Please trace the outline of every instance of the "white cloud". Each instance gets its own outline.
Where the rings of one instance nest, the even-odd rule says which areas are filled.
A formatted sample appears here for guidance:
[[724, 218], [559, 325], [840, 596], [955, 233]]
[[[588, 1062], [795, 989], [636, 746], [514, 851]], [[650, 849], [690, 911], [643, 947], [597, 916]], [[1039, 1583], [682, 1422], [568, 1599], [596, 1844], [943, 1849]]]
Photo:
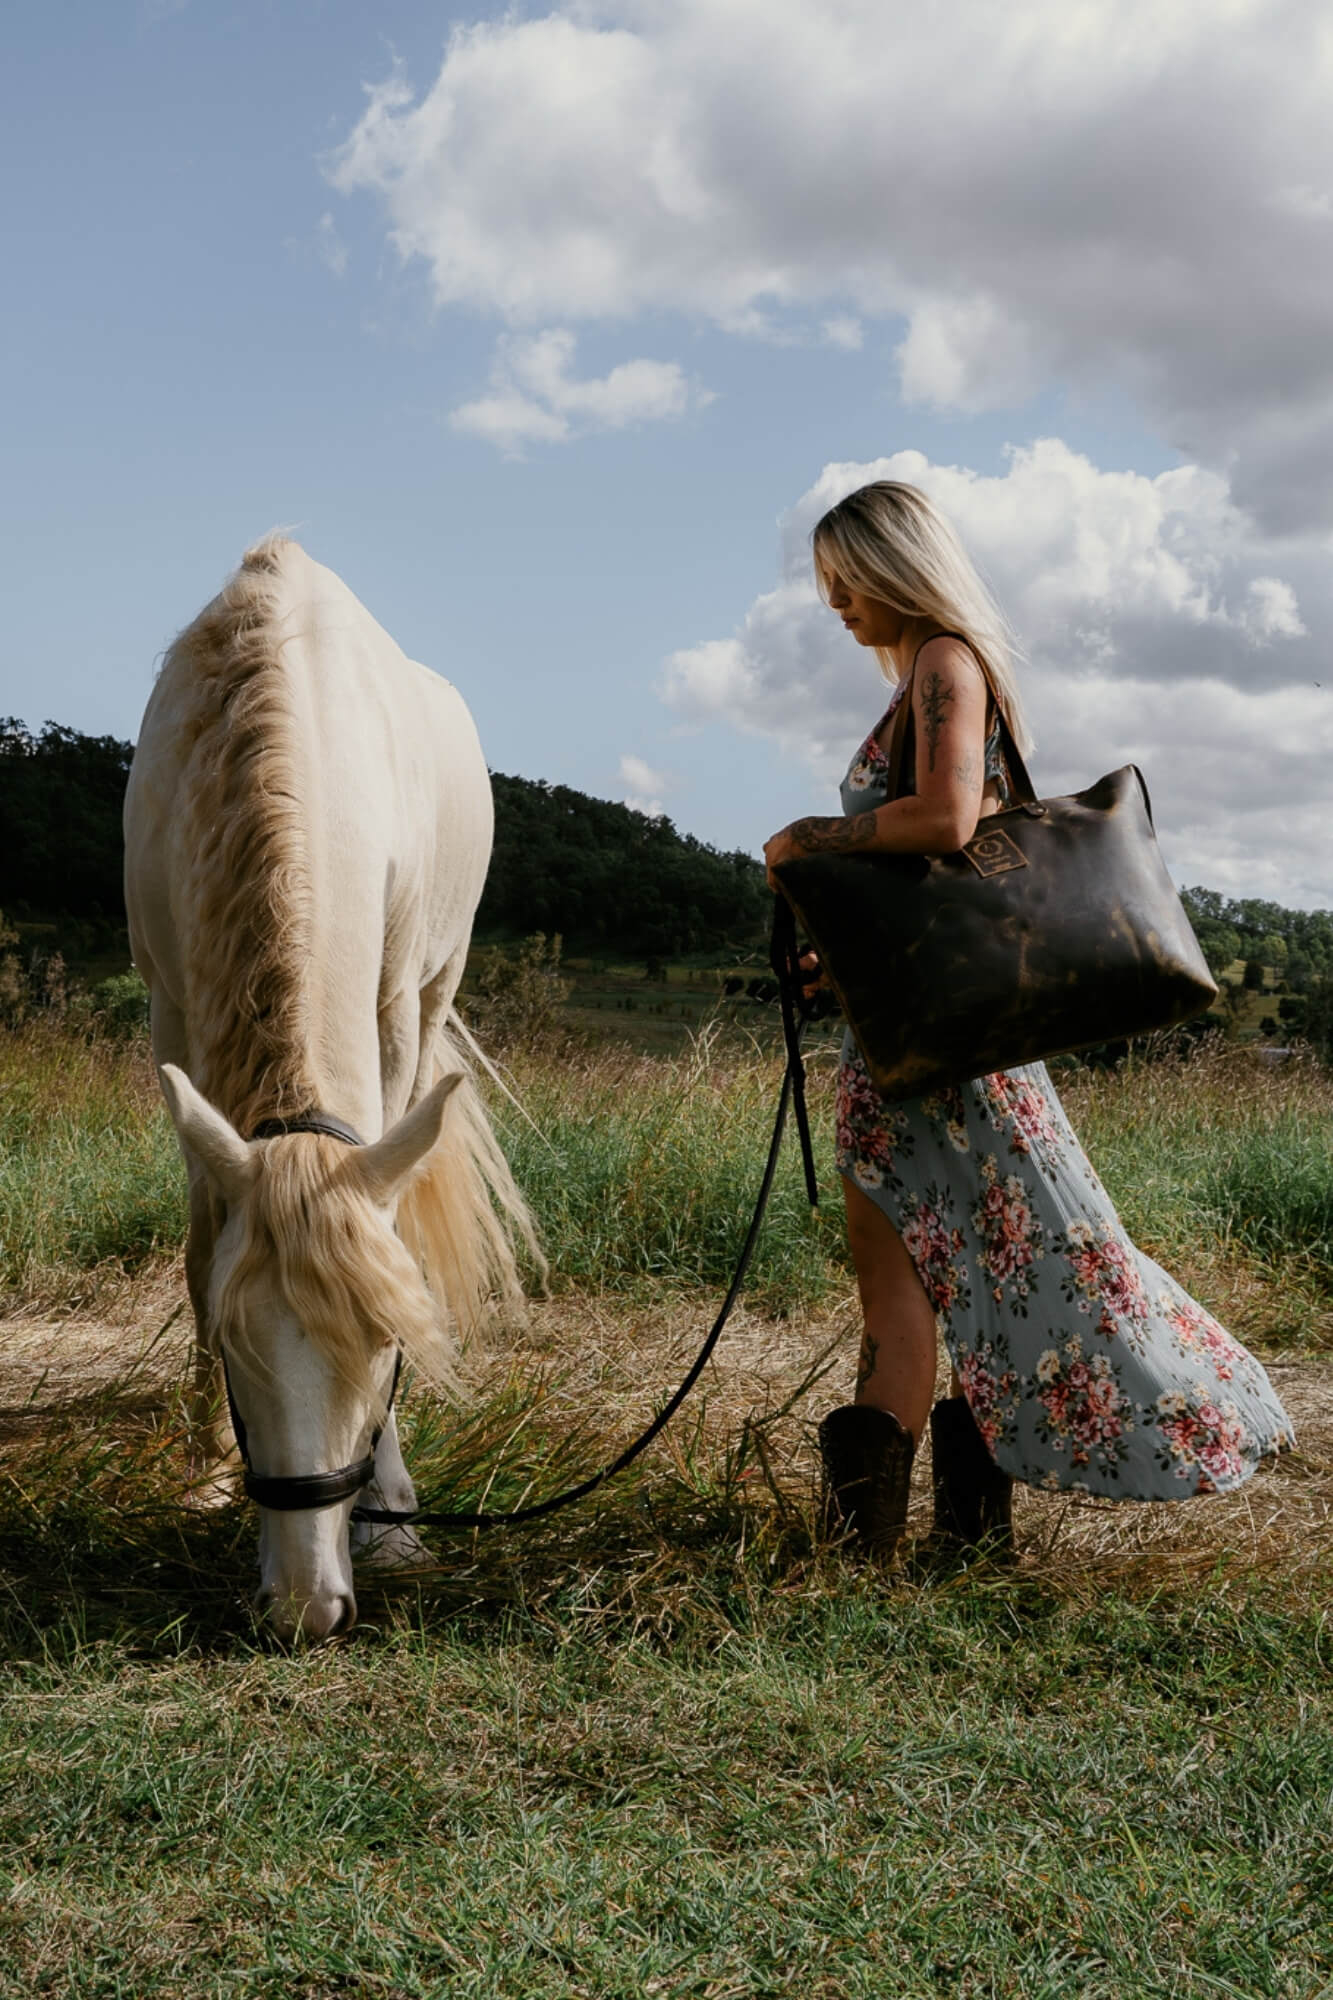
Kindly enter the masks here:
[[1127, 760], [1143, 764], [1155, 797], [1164, 848], [1179, 877], [1238, 893], [1281, 895], [1288, 902], [1333, 905], [1333, 676], [1325, 667], [1333, 634], [1326, 540], [1266, 537], [1236, 505], [1221, 475], [1186, 466], [1154, 478], [1100, 470], [1057, 439], [1013, 452], [1003, 477], [932, 464], [914, 451], [865, 464], [832, 464], [781, 520], [780, 581], [751, 604], [736, 633], [675, 652], [666, 663], [662, 692], [683, 721], [723, 721], [775, 741], [806, 760], [818, 784], [830, 790], [888, 698], [871, 657], [840, 629], [810, 580], [809, 532], [822, 512], [856, 486], [876, 478], [903, 478], [926, 489], [953, 518], [1007, 611], [1028, 657], [1021, 678], [1037, 748], [1035, 779], [1047, 792], [1074, 789]]
[[805, 322], [812, 338], [855, 320], [891, 320], [906, 394], [967, 411], [1004, 405], [1051, 378], [1129, 391], [1186, 454], [1231, 472], [1234, 495], [1276, 525], [1333, 517], [1333, 117], [1333, 44], [1323, 0], [1232, 0], [1162, 7], [1157, 0], [944, 0], [935, 8], [890, 8], [876, 0], [569, 0], [564, 10], [456, 28], [434, 83], [418, 98], [399, 73], [378, 88], [329, 170], [337, 188], [376, 195], [402, 257], [425, 260], [437, 299], [531, 326], [680, 311], [744, 335]]
[[605, 377], [577, 379], [572, 373], [576, 341], [571, 331], [550, 328], [534, 336], [501, 336], [492, 368], [490, 393], [457, 407], [450, 415], [454, 428], [485, 438], [513, 456], [529, 443], [557, 443], [585, 433], [678, 417], [712, 399], [707, 392], [691, 386], [677, 364], [643, 359], [618, 364]]
[[822, 322], [820, 331], [825, 342], [829, 345], [848, 351], [859, 351], [864, 344], [864, 331], [861, 321], [854, 316], [842, 314], [831, 317]]
[[338, 233], [332, 214], [327, 212], [320, 217], [316, 228], [314, 242], [317, 257], [334, 276], [341, 279], [346, 273], [348, 262], [348, 252]]
[[619, 772], [621, 782], [630, 788], [622, 800], [625, 805], [649, 817], [659, 817], [664, 811], [662, 795], [671, 789], [672, 781], [668, 774], [657, 771], [644, 760], [633, 753], [625, 753], [620, 757]]

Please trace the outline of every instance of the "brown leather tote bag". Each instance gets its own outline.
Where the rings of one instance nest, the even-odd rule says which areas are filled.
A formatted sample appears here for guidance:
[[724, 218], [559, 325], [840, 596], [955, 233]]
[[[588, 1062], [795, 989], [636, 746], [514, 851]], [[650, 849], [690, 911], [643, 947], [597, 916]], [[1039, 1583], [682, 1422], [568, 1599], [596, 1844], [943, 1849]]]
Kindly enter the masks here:
[[[774, 871], [841, 1005], [877, 1089], [893, 1099], [919, 1095], [968, 1078], [1178, 1024], [1205, 1009], [1218, 993], [1156, 843], [1147, 788], [1137, 767], [1126, 765], [1077, 795], [1037, 800], [1026, 767], [997, 703], [1014, 804], [984, 819], [963, 850], [946, 855], [832, 854], [791, 858]], [[910, 691], [900, 702], [890, 752], [889, 798], [897, 798], [913, 734]]]

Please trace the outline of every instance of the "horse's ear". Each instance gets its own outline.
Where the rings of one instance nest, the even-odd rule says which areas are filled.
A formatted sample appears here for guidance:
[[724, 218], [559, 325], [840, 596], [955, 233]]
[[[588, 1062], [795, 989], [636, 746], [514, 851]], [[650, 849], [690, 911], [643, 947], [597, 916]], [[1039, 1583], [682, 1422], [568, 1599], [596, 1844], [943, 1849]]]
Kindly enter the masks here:
[[238, 1204], [249, 1190], [259, 1170], [258, 1157], [224, 1117], [199, 1094], [184, 1073], [172, 1065], [163, 1064], [160, 1072], [163, 1090], [177, 1133], [187, 1152], [199, 1160], [213, 1185], [229, 1205]]
[[361, 1179], [371, 1199], [387, 1207], [440, 1139], [447, 1100], [463, 1077], [460, 1071], [442, 1077], [416, 1106], [404, 1115], [381, 1139], [350, 1157], [348, 1167]]

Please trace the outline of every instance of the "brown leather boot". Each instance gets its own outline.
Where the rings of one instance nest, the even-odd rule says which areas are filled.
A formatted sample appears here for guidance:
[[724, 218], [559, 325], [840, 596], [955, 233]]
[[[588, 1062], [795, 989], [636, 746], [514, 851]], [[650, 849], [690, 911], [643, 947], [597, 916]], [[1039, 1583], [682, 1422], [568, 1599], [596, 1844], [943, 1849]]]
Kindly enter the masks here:
[[915, 1442], [912, 1436], [893, 1415], [866, 1405], [846, 1405], [833, 1410], [821, 1421], [818, 1434], [824, 1477], [823, 1518], [826, 1534], [852, 1532], [860, 1551], [884, 1559], [893, 1553], [905, 1527]]
[[960, 1555], [974, 1549], [1002, 1559], [1013, 1556], [1012, 1478], [995, 1465], [965, 1398], [960, 1395], [938, 1401], [931, 1412], [934, 1508], [934, 1529], [928, 1541], [942, 1554], [952, 1546]]

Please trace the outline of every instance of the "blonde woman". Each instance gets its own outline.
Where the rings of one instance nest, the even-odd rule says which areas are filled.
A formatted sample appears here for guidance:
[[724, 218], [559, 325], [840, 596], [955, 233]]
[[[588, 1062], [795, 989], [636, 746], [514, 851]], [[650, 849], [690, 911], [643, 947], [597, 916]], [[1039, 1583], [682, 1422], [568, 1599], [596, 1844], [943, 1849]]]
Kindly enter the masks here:
[[[970, 1080], [908, 1103], [877, 1094], [849, 1030], [844, 1041], [838, 1082], [837, 1154], [864, 1323], [854, 1402], [828, 1413], [820, 1427], [828, 1518], [870, 1552], [891, 1553], [904, 1529], [913, 1456], [930, 1419], [937, 1537], [950, 1547], [1010, 1548], [1012, 1481], [1122, 1498], [1163, 1499], [1233, 1489], [1291, 1439], [1288, 1421], [1259, 1363], [1127, 1237], [1040, 1064]], [[1010, 796], [996, 703], [1022, 751], [1028, 746], [1005, 624], [952, 528], [920, 490], [882, 481], [853, 493], [822, 517], [812, 536], [817, 580], [825, 601], [860, 645], [874, 651], [895, 690], [886, 712], [855, 753], [842, 785], [840, 816], [798, 819], [765, 845], [770, 867], [799, 852], [933, 854], [957, 851]], [[886, 746], [899, 702], [913, 703], [915, 760], [891, 798]], [[952, 1394], [932, 1407], [938, 1332], [953, 1362]], [[902, 993], [903, 1007], [929, 1008], [929, 993]]]

